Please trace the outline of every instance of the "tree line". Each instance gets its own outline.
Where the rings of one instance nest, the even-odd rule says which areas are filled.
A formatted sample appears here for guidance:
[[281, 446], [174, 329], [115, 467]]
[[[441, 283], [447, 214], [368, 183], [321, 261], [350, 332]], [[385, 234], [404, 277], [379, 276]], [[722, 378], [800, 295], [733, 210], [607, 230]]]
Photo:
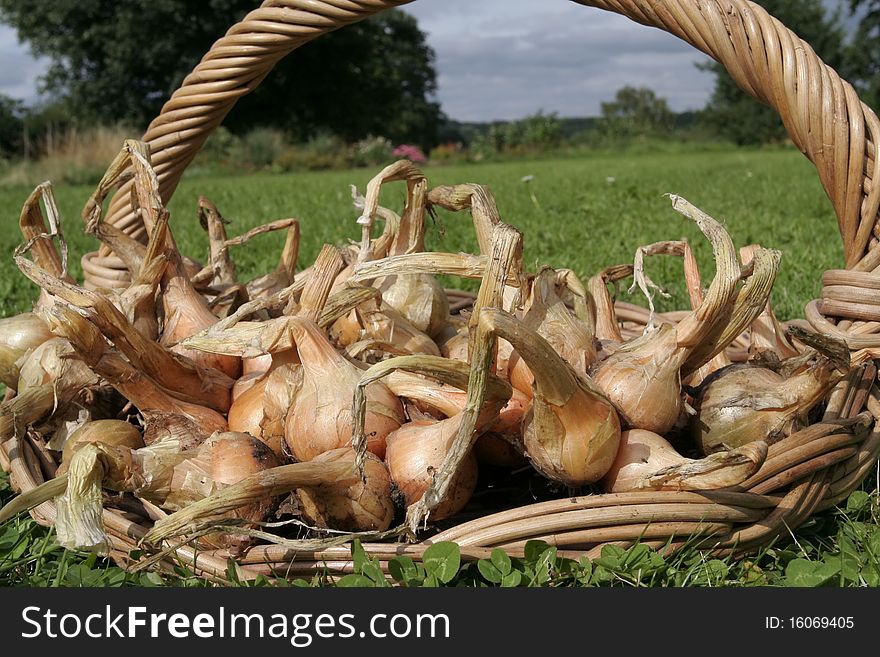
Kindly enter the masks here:
[[[258, 5], [257, 0], [74, 0], [0, 0], [0, 21], [12, 26], [35, 54], [47, 57], [51, 65], [39, 84], [47, 100], [34, 108], [0, 95], [0, 159], [34, 155], [44, 150], [54, 133], [71, 127], [120, 123], [142, 131], [208, 48], [232, 24]], [[258, 126], [277, 129], [296, 142], [327, 134], [349, 143], [379, 135], [396, 143], [409, 143], [428, 149], [440, 143], [477, 137], [489, 146], [538, 138], [558, 139], [553, 116], [539, 114], [506, 128], [498, 126], [469, 135], [445, 115], [436, 99], [437, 81], [434, 53], [414, 17], [394, 9], [305, 44], [294, 57], [284, 58], [254, 92], [243, 98], [223, 123], [226, 128], [238, 134]], [[880, 0], [849, 0], [836, 11], [828, 11], [822, 0], [758, 0], [761, 5], [808, 42], [822, 59], [856, 87], [864, 101], [874, 108], [880, 103]], [[716, 62], [703, 66], [715, 75], [715, 87], [707, 106], [691, 118], [716, 135], [741, 145], [784, 140], [785, 132], [776, 114], [744, 94]], [[625, 87], [610, 101], [602, 104], [602, 119], [591, 125], [607, 135], [662, 134], [674, 130], [681, 121], [651, 89]], [[856, 22], [854, 30], [844, 28], [846, 18]]]

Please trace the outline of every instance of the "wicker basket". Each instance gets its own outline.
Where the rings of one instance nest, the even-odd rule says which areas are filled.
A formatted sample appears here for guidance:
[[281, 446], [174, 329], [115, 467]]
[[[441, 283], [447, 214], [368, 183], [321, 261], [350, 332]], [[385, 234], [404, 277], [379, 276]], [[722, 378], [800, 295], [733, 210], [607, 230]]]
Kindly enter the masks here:
[[[383, 563], [401, 553], [417, 559], [431, 543], [444, 539], [459, 542], [464, 559], [483, 558], [498, 545], [516, 555], [529, 539], [544, 539], [569, 556], [594, 555], [609, 542], [625, 546], [637, 541], [673, 550], [688, 542], [716, 554], [743, 554], [757, 549], [801, 524], [811, 514], [836, 505], [858, 486], [880, 457], [880, 432], [872, 429], [880, 412], [874, 362], [853, 370], [829, 397], [823, 417], [809, 427], [772, 445], [761, 469], [736, 490], [697, 492], [633, 492], [551, 500], [493, 513], [456, 524], [419, 544], [371, 543], [364, 547]], [[642, 24], [667, 30], [722, 63], [743, 90], [778, 111], [792, 140], [814, 164], [837, 215], [847, 269], [824, 272], [823, 281], [830, 293], [806, 306], [805, 321], [816, 331], [845, 340], [852, 350], [880, 347], [880, 304], [874, 291], [880, 289], [880, 228], [877, 224], [880, 188], [872, 179], [878, 158], [879, 123], [873, 111], [860, 102], [852, 87], [821, 62], [812, 49], [759, 6], [742, 0], [576, 0], [582, 4], [620, 13]], [[238, 99], [256, 87], [280, 58], [314, 38], [390, 7], [406, 4], [407, 0], [267, 0], [216, 43], [163, 108], [143, 138], [150, 146], [163, 200], [168, 201], [188, 163]], [[339, 573], [352, 570], [348, 545], [309, 551], [273, 544], [256, 546], [238, 560], [239, 578], [250, 578], [262, 574], [298, 575], [324, 569]], [[0, 466], [11, 472], [16, 489], [27, 491], [55, 473], [51, 457], [26, 437], [16, 437], [0, 446]], [[130, 563], [130, 554], [156, 514], [133, 500], [127, 508], [104, 511], [104, 522], [113, 542], [112, 556], [121, 564]], [[227, 555], [182, 546], [155, 562], [161, 567], [183, 562], [208, 578], [222, 578], [227, 571]], [[108, 251], [89, 253], [82, 259], [88, 285], [126, 285], [121, 263]], [[115, 194], [106, 220], [142, 239], [144, 227], [131, 212], [127, 186]], [[37, 521], [50, 526], [56, 516], [53, 503], [46, 503], [31, 511]], [[625, 308], [635, 322], [645, 315], [638, 309]]]

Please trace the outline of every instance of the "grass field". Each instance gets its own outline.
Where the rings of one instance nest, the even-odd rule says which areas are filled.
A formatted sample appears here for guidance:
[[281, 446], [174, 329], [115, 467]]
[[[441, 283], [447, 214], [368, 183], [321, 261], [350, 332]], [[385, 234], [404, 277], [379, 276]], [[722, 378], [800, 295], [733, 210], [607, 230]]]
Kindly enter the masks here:
[[[631, 261], [637, 246], [686, 236], [695, 248], [706, 281], [712, 274], [709, 248], [697, 229], [672, 210], [665, 193], [680, 194], [726, 225], [738, 246], [754, 242], [783, 251], [782, 267], [772, 300], [782, 318], [801, 316], [804, 304], [819, 293], [819, 274], [825, 269], [841, 265], [842, 250], [832, 210], [810, 163], [795, 150], [725, 151], [680, 154], [604, 155], [587, 158], [515, 162], [428, 168], [430, 185], [474, 182], [491, 187], [504, 219], [524, 231], [526, 263], [569, 267], [585, 277], [605, 266]], [[169, 205], [179, 245], [188, 256], [205, 260], [208, 240], [196, 221], [196, 202], [200, 193], [213, 200], [228, 220], [231, 235], [276, 218], [295, 217], [302, 221], [302, 259], [309, 263], [324, 242], [338, 243], [360, 237], [348, 187], [354, 183], [362, 193], [374, 171], [361, 169], [355, 171], [230, 177], [195, 177], [183, 182]], [[83, 235], [80, 212], [92, 189], [85, 187], [60, 187], [55, 190], [71, 252], [72, 270], [79, 277], [79, 257], [97, 244]], [[428, 248], [447, 251], [473, 250], [477, 247], [466, 215], [440, 212], [439, 223], [429, 228]], [[34, 297], [34, 290], [17, 271], [10, 257], [0, 259], [0, 315], [26, 310]], [[243, 280], [273, 267], [284, 236], [264, 236], [233, 253]], [[14, 223], [30, 189], [0, 188], [3, 229], [0, 233], [0, 253], [10, 254], [20, 239]], [[686, 306], [678, 261], [660, 257], [650, 265], [655, 280], [668, 286], [673, 295], [666, 307]], [[383, 202], [399, 210], [404, 186], [400, 182], [388, 190]], [[524, 176], [535, 176], [530, 183], [520, 182]]]
[[[696, 153], [606, 154], [589, 157], [427, 168], [430, 185], [470, 182], [488, 185], [496, 196], [503, 218], [524, 231], [526, 264], [531, 268], [541, 264], [572, 268], [584, 278], [607, 265], [631, 261], [637, 246], [661, 240], [688, 238], [695, 248], [705, 282], [711, 278], [710, 250], [699, 232], [672, 210], [664, 193], [677, 193], [724, 223], [739, 247], [754, 242], [783, 251], [782, 267], [773, 294], [773, 303], [782, 320], [801, 316], [804, 304], [819, 295], [821, 271], [842, 265], [842, 250], [832, 210], [810, 163], [793, 150], [720, 151]], [[824, 584], [849, 586], [880, 583], [880, 505], [873, 476], [844, 508], [818, 515], [781, 542], [746, 562], [707, 561], [698, 553], [685, 553], [671, 562], [609, 554], [601, 577], [588, 583], [674, 585]], [[215, 202], [228, 221], [230, 236], [277, 218], [296, 217], [302, 222], [302, 261], [311, 262], [321, 245], [359, 238], [348, 186], [354, 183], [362, 192], [373, 171], [357, 170], [344, 172], [192, 178], [184, 180], [170, 204], [176, 238], [185, 254], [204, 261], [208, 243], [196, 220], [196, 200], [201, 193]], [[112, 584], [159, 584], [157, 576], [128, 575], [104, 563], [63, 552], [52, 542], [52, 535], [24, 517], [0, 528], [0, 583], [41, 585]], [[0, 235], [0, 316], [27, 310], [35, 297], [34, 289], [15, 268], [10, 254], [19, 241], [16, 219], [29, 188], [0, 188], [3, 228]], [[97, 245], [83, 236], [79, 214], [91, 188], [63, 187], [55, 190], [70, 247], [72, 272], [80, 278], [79, 257]], [[429, 229], [428, 248], [442, 251], [473, 250], [477, 247], [467, 216], [441, 213]], [[264, 236], [233, 252], [242, 280], [273, 268], [284, 236]], [[687, 307], [678, 259], [659, 258], [649, 264], [652, 279], [666, 285], [673, 296], [660, 308]], [[383, 196], [383, 204], [400, 209], [403, 185], [397, 184]], [[10, 495], [0, 478], [0, 501]], [[474, 288], [473, 284], [449, 280], [450, 285]], [[653, 576], [643, 579], [649, 561]]]

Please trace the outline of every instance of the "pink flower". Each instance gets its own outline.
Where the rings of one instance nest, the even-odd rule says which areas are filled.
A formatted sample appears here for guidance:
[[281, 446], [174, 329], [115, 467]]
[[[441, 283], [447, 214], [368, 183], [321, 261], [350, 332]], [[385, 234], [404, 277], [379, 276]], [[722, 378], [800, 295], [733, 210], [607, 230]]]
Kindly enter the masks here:
[[407, 144], [400, 144], [392, 150], [392, 154], [395, 158], [402, 159], [407, 159], [415, 163], [423, 163], [427, 161], [427, 158], [418, 146]]

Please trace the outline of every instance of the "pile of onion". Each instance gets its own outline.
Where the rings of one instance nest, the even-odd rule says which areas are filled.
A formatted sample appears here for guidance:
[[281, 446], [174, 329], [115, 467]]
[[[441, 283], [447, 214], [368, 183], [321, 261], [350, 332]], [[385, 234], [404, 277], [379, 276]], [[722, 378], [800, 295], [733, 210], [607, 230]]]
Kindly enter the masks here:
[[[51, 185], [40, 186], [26, 204], [20, 221], [24, 242], [13, 257], [21, 272], [41, 289], [33, 311], [0, 320], [0, 380], [9, 388], [0, 408], [0, 443], [27, 435], [52, 478], [0, 509], [0, 520], [54, 498], [59, 540], [66, 547], [107, 551], [113, 542], [101, 523], [105, 503], [142, 503], [156, 522], [142, 542], [149, 548], [184, 537], [207, 549], [237, 554], [276, 530], [290, 541], [289, 520], [315, 540], [333, 540], [334, 534], [417, 535], [434, 521], [454, 521], [467, 511], [486, 474], [505, 469], [552, 482], [548, 490], [570, 493], [721, 489], [739, 486], [762, 467], [771, 444], [808, 423], [836, 383], [852, 368], [848, 350], [806, 335], [790, 336], [768, 305], [781, 254], [752, 244], [738, 254], [725, 227], [680, 197], [671, 196], [673, 209], [696, 224], [712, 246], [716, 273], [705, 291], [687, 241], [659, 242], [637, 248], [632, 264], [606, 266], [583, 284], [571, 268], [524, 265], [524, 234], [504, 222], [488, 188], [472, 184], [430, 188], [425, 174], [408, 161], [395, 162], [373, 178], [354, 204], [360, 239], [343, 246], [325, 245], [301, 267], [300, 220], [283, 218], [228, 238], [226, 221], [211, 200], [201, 197], [196, 213], [209, 236], [206, 266], [179, 253], [146, 144], [128, 141], [82, 212], [87, 230], [120, 256], [133, 282], [124, 289], [81, 285], [71, 277]], [[656, 313], [646, 257], [680, 255], [691, 308], [677, 313]], [[475, 254], [427, 251], [427, 218], [437, 210], [469, 213], [480, 250]], [[282, 251], [270, 270], [244, 281], [231, 250], [276, 229], [287, 231]], [[103, 202], [115, 185], [133, 179], [132, 208], [144, 221], [144, 244], [102, 220]], [[614, 301], [608, 285], [629, 278], [648, 295], [648, 310]], [[406, 185], [404, 206], [397, 211], [379, 206], [380, 191], [398, 180]], [[445, 277], [474, 280], [480, 289], [472, 299], [444, 288]]]

